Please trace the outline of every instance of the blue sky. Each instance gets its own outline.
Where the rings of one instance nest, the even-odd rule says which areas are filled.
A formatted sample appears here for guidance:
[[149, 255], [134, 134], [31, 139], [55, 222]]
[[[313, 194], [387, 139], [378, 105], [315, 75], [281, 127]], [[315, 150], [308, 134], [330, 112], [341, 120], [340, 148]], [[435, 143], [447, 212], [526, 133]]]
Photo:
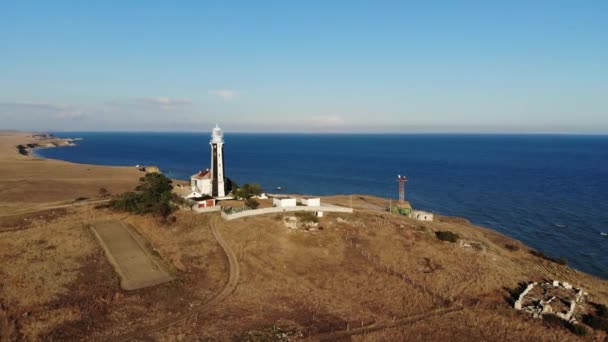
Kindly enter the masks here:
[[0, 6], [0, 129], [49, 130], [121, 130], [188, 131], [208, 130], [217, 121], [228, 131], [311, 132], [541, 132], [608, 133], [608, 1], [307, 1], [163, 1], [56, 1], [4, 1]]

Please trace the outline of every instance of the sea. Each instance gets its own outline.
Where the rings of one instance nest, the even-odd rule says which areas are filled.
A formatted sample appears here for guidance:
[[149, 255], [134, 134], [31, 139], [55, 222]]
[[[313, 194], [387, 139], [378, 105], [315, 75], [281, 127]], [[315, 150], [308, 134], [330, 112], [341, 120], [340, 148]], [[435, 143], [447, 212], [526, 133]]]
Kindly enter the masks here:
[[[414, 208], [447, 215], [464, 217], [475, 224], [497, 230], [553, 257], [565, 257], [572, 267], [608, 279], [608, 148], [608, 136], [577, 135], [411, 134], [227, 134], [225, 138], [225, 161], [226, 175], [238, 183], [259, 183], [268, 192], [296, 193], [322, 195], [343, 194], [368, 194], [389, 198], [398, 198], [397, 174], [408, 177], [406, 196]], [[74, 147], [62, 147], [36, 150], [38, 156], [82, 163], [113, 165], [157, 165], [168, 177], [186, 180], [193, 174], [210, 166], [209, 133], [195, 133], [57, 132], [56, 137], [81, 138]]]

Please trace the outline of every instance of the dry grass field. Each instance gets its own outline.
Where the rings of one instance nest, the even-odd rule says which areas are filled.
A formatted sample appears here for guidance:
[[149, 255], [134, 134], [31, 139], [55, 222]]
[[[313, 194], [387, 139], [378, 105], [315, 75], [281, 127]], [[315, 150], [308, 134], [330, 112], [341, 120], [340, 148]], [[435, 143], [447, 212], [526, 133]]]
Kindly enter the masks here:
[[[130, 168], [108, 168], [42, 160], [18, 155], [7, 148], [0, 167], [0, 201], [4, 209], [0, 214], [0, 341], [35, 340], [118, 340], [123, 335], [137, 340], [182, 341], [280, 340], [281, 332], [293, 339], [360, 341], [531, 341], [606, 340], [606, 333], [594, 332], [585, 338], [578, 337], [563, 327], [555, 327], [513, 310], [510, 301], [511, 292], [524, 282], [558, 279], [586, 288], [593, 302], [608, 304], [608, 282], [533, 255], [526, 246], [491, 230], [475, 226], [462, 219], [436, 216], [436, 222], [422, 222], [384, 212], [387, 200], [363, 195], [326, 197], [322, 201], [355, 207], [355, 214], [329, 214], [321, 219], [317, 230], [287, 229], [280, 215], [257, 216], [227, 222], [220, 219], [218, 214], [197, 214], [185, 210], [177, 212], [175, 224], [161, 224], [157, 218], [114, 212], [94, 204], [32, 211], [86, 196], [94, 197], [100, 185], [115, 193], [133, 186], [139, 174]], [[164, 260], [175, 280], [167, 284], [134, 291], [121, 290], [118, 278], [90, 230], [90, 225], [101, 219], [119, 219], [131, 224], [156, 256]], [[190, 315], [226, 287], [230, 269], [227, 256], [209, 227], [212, 222], [238, 260], [239, 274], [237, 288], [216, 306]], [[49, 169], [49, 177], [64, 185], [45, 185], [44, 171], [11, 172], [35, 163]], [[22, 183], [34, 182], [46, 195], [34, 205], [27, 201], [32, 189]], [[438, 240], [434, 233], [444, 230], [455, 232], [461, 237], [457, 244]], [[74, 184], [87, 183], [87, 172], [78, 173], [79, 168], [96, 170], [95, 181], [79, 190]], [[166, 326], [144, 335], [130, 334], [164, 322]], [[25, 193], [20, 197], [6, 190], [12, 182]], [[57, 167], [73, 170], [64, 175]], [[27, 206], [16, 213], [10, 210]]]
[[24, 212], [52, 204], [63, 204], [71, 202], [79, 198], [94, 198], [98, 196], [100, 187], [104, 187], [111, 193], [118, 193], [131, 190], [143, 174], [134, 167], [113, 167], [71, 163], [62, 161], [36, 158], [31, 156], [20, 155], [17, 151], [17, 146], [24, 144], [42, 144], [55, 142], [59, 139], [49, 139], [39, 140], [33, 137], [31, 133], [8, 132], [0, 133], [0, 216]]

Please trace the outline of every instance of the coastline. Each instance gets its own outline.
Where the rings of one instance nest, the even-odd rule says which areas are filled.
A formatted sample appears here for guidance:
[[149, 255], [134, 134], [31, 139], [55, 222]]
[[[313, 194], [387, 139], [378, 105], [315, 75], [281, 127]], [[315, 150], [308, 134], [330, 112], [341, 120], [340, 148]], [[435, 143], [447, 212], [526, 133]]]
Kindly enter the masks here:
[[[331, 323], [339, 333], [355, 333], [359, 324], [370, 339], [407, 340], [413, 336], [408, 332], [424, 330], [422, 336], [436, 340], [460, 339], [466, 340], [480, 331], [501, 332], [474, 337], [487, 340], [523, 339], [532, 335], [554, 340], [576, 340], [576, 336], [563, 327], [550, 327], [524, 310], [517, 312], [513, 297], [521, 294], [522, 284], [559, 282], [588, 292], [589, 306], [582, 302], [577, 319], [594, 303], [608, 303], [608, 281], [544, 257], [525, 244], [491, 228], [480, 227], [462, 218], [436, 215], [434, 221], [420, 221], [386, 212], [387, 199], [363, 194], [320, 196], [324, 203], [355, 207], [354, 213], [326, 213], [315, 229], [288, 227], [280, 215], [272, 214], [225, 221], [216, 214], [200, 214], [187, 210], [176, 210], [174, 223], [164, 223], [150, 215], [134, 215], [105, 208], [97, 192], [101, 186], [113, 194], [132, 189], [142, 175], [136, 168], [80, 164], [20, 155], [11, 141], [29, 139], [23, 134], [10, 140], [0, 135], [0, 270], [8, 286], [0, 287], [0, 298], [11, 306], [0, 306], [0, 327], [7, 326], [25, 339], [38, 340], [63, 339], [116, 339], [116, 332], [139, 333], [155, 322], [172, 322], [177, 318], [196, 312], [238, 272], [238, 290], [229, 293], [230, 298], [214, 309], [217, 314], [201, 324], [178, 324], [157, 333], [164, 337], [191, 334], [224, 340], [259, 327], [269, 327], [285, 320], [297, 327], [326, 329]], [[174, 282], [135, 292], [124, 291], [116, 274], [90, 229], [99, 223], [113, 221], [131, 225], [135, 233], [153, 249], [153, 256], [166, 263]], [[226, 255], [217, 246], [213, 230], [220, 231], [241, 272], [226, 268]], [[446, 241], [439, 237], [443, 231], [458, 235], [457, 241]], [[366, 329], [384, 325], [392, 329], [377, 335]], [[411, 330], [409, 322], [410, 317], [422, 317]], [[605, 333], [593, 331], [599, 341]], [[319, 334], [313, 330], [311, 336], [333, 336]], [[62, 200], [66, 205], [51, 205]], [[116, 321], [116, 313], [125, 318]], [[119, 185], [116, 177], [123, 177]]]
[[49, 148], [69, 146], [77, 140], [71, 139], [63, 139], [51, 137], [39, 138], [33, 137], [39, 133], [25, 132], [1, 132], [0, 140], [0, 215], [28, 210], [46, 203], [61, 204], [80, 198], [97, 198], [100, 188], [104, 187], [113, 194], [133, 190], [142, 172], [133, 167], [82, 164], [37, 156], [32, 150], [38, 148]]
[[[133, 166], [115, 166], [99, 164], [87, 164], [67, 161], [59, 159], [47, 158], [36, 154], [36, 150], [50, 148], [75, 146], [74, 142], [80, 140], [79, 138], [59, 138], [53, 137], [54, 146], [37, 146], [31, 149], [31, 154], [25, 157], [53, 163], [58, 163], [84, 167], [88, 169], [95, 169], [100, 171], [107, 172], [110, 179], [113, 177], [110, 175], [118, 169], [123, 169], [131, 172], [137, 169]], [[350, 206], [350, 197], [355, 198], [353, 207], [359, 210], [377, 210], [380, 206], [388, 207], [388, 200], [375, 196], [364, 194], [354, 194], [350, 195], [338, 194], [326, 195], [319, 196], [329, 203]], [[533, 251], [535, 249], [530, 247], [519, 240], [493, 228], [471, 223], [469, 219], [462, 216], [443, 215], [435, 213], [439, 217], [441, 217], [443, 222], [456, 222], [463, 223], [498, 234], [506, 238], [514, 240]], [[123, 191], [129, 191], [133, 189], [136, 184], [135, 179], [138, 179], [141, 173], [136, 173], [137, 175], [132, 182], [133, 186]], [[185, 179], [172, 179], [177, 184], [184, 184], [189, 181]], [[561, 255], [552, 255], [546, 257], [558, 259]], [[27, 144], [29, 140], [25, 139], [19, 144]], [[31, 135], [35, 133], [17, 132], [23, 134]], [[317, 196], [313, 194], [298, 194], [300, 195]], [[539, 254], [542, 254], [542, 249], [539, 249]], [[606, 279], [600, 276], [596, 276], [601, 279]], [[288, 194], [277, 194], [284, 196]]]

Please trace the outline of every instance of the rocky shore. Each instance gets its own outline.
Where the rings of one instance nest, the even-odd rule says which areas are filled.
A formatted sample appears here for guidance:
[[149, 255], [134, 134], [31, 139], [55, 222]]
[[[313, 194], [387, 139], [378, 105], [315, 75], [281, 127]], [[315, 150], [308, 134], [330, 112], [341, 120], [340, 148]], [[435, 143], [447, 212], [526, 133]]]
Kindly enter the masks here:
[[38, 142], [33, 143], [21, 144], [17, 145], [17, 149], [20, 155], [29, 156], [32, 154], [32, 150], [36, 148], [51, 148], [65, 146], [74, 146], [77, 144], [74, 142], [80, 139], [75, 139], [67, 138], [69, 139], [59, 138], [55, 137], [53, 134], [47, 133], [39, 133], [35, 134], [32, 134], [32, 138]]

